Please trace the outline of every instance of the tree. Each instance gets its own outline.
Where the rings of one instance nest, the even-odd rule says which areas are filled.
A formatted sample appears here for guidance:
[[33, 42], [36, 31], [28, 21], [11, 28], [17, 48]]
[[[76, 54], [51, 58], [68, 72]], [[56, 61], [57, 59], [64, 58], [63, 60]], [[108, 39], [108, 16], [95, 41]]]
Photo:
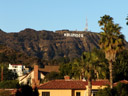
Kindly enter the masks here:
[[73, 77], [72, 74], [72, 62], [68, 62], [70, 63], [61, 63], [60, 68], [59, 68], [61, 76], [63, 76], [67, 75], [71, 77], [72, 78]]
[[88, 53], [84, 52], [82, 56], [83, 66], [84, 64], [85, 69], [84, 69], [86, 77], [87, 77], [88, 83], [88, 96], [91, 96], [92, 84], [92, 78], [95, 78], [94, 71], [94, 69], [95, 71], [94, 66], [92, 62], [91, 54], [89, 51]]
[[113, 18], [108, 15], [104, 15], [103, 18], [102, 16], [100, 21], [99, 19], [99, 26], [104, 26], [100, 28], [104, 31], [99, 34], [101, 34], [101, 38], [99, 44], [101, 49], [103, 49], [105, 53], [105, 58], [108, 60], [109, 64], [110, 80], [111, 89], [113, 86], [113, 69], [112, 65], [113, 67], [113, 62], [115, 62], [116, 58], [116, 54], [123, 49], [124, 49], [124, 37], [121, 33], [121, 31], [120, 33], [121, 27], [120, 28], [119, 24], [114, 24], [113, 19]]
[[7, 61], [7, 57], [5, 53], [0, 53], [0, 63], [5, 63]]
[[99, 79], [108, 79], [109, 72], [107, 71], [109, 70], [108, 67], [108, 62], [105, 58], [105, 54], [104, 54], [103, 50], [94, 48], [92, 51], [95, 56], [97, 59], [96, 63], [95, 61], [96, 70], [95, 68], [96, 78]]
[[72, 65], [72, 69], [73, 77], [76, 79], [87, 79], [88, 81], [88, 86], [89, 90], [88, 92], [88, 96], [91, 96], [92, 83], [92, 79], [96, 79], [96, 78], [100, 79], [100, 78], [104, 79], [102, 78], [107, 78], [107, 74], [106, 73], [108, 72], [106, 72], [108, 68], [107, 67], [105, 63], [106, 61], [105, 57], [102, 51], [100, 50], [95, 49], [91, 52], [84, 52], [81, 57], [82, 58], [78, 58], [73, 61]]
[[100, 72], [101, 71], [101, 67], [102, 67], [100, 64], [99, 59], [96, 54], [97, 53], [91, 52], [84, 52], [82, 55], [81, 60], [83, 64], [84, 68], [84, 70], [85, 74], [84, 74], [88, 81], [88, 96], [91, 96], [92, 84], [92, 79], [96, 79], [98, 75], [97, 76], [97, 72]]
[[[117, 54], [116, 62], [115, 63], [113, 67], [115, 68], [113, 68], [114, 72], [114, 81], [116, 82], [122, 80], [128, 80], [128, 73], [127, 75], [128, 71], [128, 50], [123, 50], [123, 51]], [[120, 77], [120, 78], [119, 79], [119, 77]]]
[[126, 19], [127, 20], [126, 25], [128, 25], [128, 15]]
[[101, 89], [97, 92], [96, 96], [128, 96], [128, 90], [127, 92], [128, 88], [128, 84], [120, 83], [117, 84], [117, 85], [112, 88], [109, 87], [109, 86], [103, 89]]
[[23, 85], [19, 86], [19, 87], [15, 95], [16, 96], [39, 96], [39, 94], [37, 88], [34, 88], [34, 90], [31, 86], [27, 85]]
[[[2, 76], [3, 80], [13, 80], [17, 79], [18, 75], [10, 70], [8, 70], [7, 66], [5, 64], [1, 64], [0, 67], [0, 69], [4, 70], [3, 71], [3, 76], [2, 74], [3, 78]], [[0, 74], [0, 79], [1, 77], [1, 76]], [[1, 72], [0, 70], [0, 72], [1, 75]]]
[[113, 94], [112, 89], [110, 87], [106, 87], [108, 88], [100, 89], [96, 94], [96, 96], [116, 96], [114, 95]]
[[43, 81], [45, 82], [46, 81], [58, 79], [62, 79], [63, 78], [60, 74], [60, 73], [52, 71], [53, 72], [48, 73], [45, 77]]
[[0, 82], [0, 88], [4, 88], [2, 89], [7, 88], [16, 88], [18, 86], [19, 82], [16, 80], [8, 80]]
[[[105, 60], [105, 56], [103, 52], [104, 51], [94, 48], [96, 49], [91, 50], [93, 51], [89, 53], [92, 55], [91, 58], [93, 61], [94, 59], [96, 60], [92, 62], [94, 63], [95, 61], [95, 71], [94, 69], [96, 76], [96, 78], [99, 79], [105, 79], [103, 78], [107, 79], [108, 77], [108, 63], [106, 59]], [[85, 69], [86, 71], [85, 67], [86, 69], [86, 64], [82, 56], [80, 57], [82, 58], [78, 58], [74, 59], [72, 66], [72, 70], [75, 77], [81, 79], [85, 78]]]
[[82, 64], [82, 60], [80, 58], [76, 58], [76, 60], [75, 58], [72, 65], [72, 69], [73, 77], [76, 79], [80, 79], [81, 81], [82, 77], [83, 79], [85, 75], [83, 74], [85, 74], [84, 69], [85, 71], [84, 67], [85, 69], [83, 62]]

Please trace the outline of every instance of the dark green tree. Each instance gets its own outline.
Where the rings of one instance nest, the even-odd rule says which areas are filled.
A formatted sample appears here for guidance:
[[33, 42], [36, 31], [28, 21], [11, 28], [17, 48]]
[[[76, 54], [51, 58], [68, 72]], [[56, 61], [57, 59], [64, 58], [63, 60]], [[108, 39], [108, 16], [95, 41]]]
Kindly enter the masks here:
[[99, 26], [103, 26], [100, 28], [104, 31], [99, 34], [101, 34], [101, 38], [99, 44], [101, 49], [103, 49], [105, 53], [105, 58], [108, 60], [109, 64], [110, 80], [111, 89], [113, 86], [113, 69], [112, 65], [113, 67], [113, 62], [115, 62], [117, 53], [122, 50], [124, 49], [124, 35], [122, 35], [120, 31], [121, 30], [121, 26], [120, 28], [119, 24], [114, 24], [113, 19], [113, 18], [108, 15], [104, 15], [103, 18], [102, 16], [100, 21], [99, 19]]
[[100, 69], [103, 69], [101, 68], [102, 66], [101, 62], [99, 62], [99, 59], [96, 53], [94, 52], [84, 52], [81, 58], [81, 62], [82, 61], [84, 66], [85, 78], [87, 78], [88, 82], [88, 96], [91, 96], [92, 88], [92, 80], [98, 78], [99, 78], [99, 74], [103, 73], [100, 71], [104, 71]]
[[8, 80], [0, 82], [0, 88], [4, 89], [9, 88], [7, 89], [12, 88], [17, 88], [17, 87], [19, 83], [17, 80]]
[[46, 81], [58, 79], [62, 79], [64, 77], [61, 76], [59, 72], [53, 72], [55, 71], [49, 73], [45, 76], [44, 80]]
[[127, 75], [128, 71], [128, 50], [125, 50], [117, 54], [116, 62], [115, 63], [113, 67], [114, 73], [114, 82], [116, 82], [120, 80], [128, 80], [128, 73]]
[[126, 24], [128, 25], [128, 15], [126, 19], [127, 20]]
[[37, 88], [32, 89], [32, 87], [28, 85], [21, 85], [17, 90], [16, 95], [14, 96], [39, 96], [39, 94]]
[[60, 68], [59, 68], [61, 76], [63, 76], [67, 75], [71, 77], [72, 79], [72, 64], [74, 63], [70, 62], [68, 63], [61, 63]]
[[109, 87], [102, 89], [97, 92], [96, 96], [115, 96], [112, 94], [115, 94], [111, 91], [113, 90]]
[[[95, 71], [94, 69], [96, 76], [96, 78], [99, 79], [107, 79], [108, 77], [108, 73], [109, 75], [108, 70], [108, 63], [106, 59], [105, 60], [105, 56], [102, 50], [95, 49], [94, 48], [92, 52], [89, 53], [93, 55], [90, 57], [93, 62], [95, 65]], [[82, 55], [81, 58], [74, 59], [72, 66], [72, 70], [74, 74], [75, 77], [81, 79], [85, 78], [85, 66], [86, 68], [85, 61], [83, 59]]]
[[[18, 75], [10, 70], [8, 70], [8, 66], [4, 65], [6, 64], [1, 64], [0, 66], [0, 70], [2, 66], [3, 68], [3, 80], [13, 80], [17, 79]], [[0, 73], [1, 74], [1, 70]], [[1, 75], [0, 76], [1, 79]]]
[[0, 63], [5, 63], [7, 61], [7, 57], [5, 53], [0, 53]]
[[86, 53], [88, 52], [84, 52], [81, 58], [82, 58], [82, 61], [84, 66], [84, 70], [85, 74], [84, 74], [88, 81], [88, 96], [91, 96], [92, 88], [92, 79], [94, 79], [96, 75], [95, 72], [95, 67], [94, 62], [97, 61], [97, 58], [95, 58], [95, 54], [94, 56], [91, 52]]
[[73, 78], [78, 79], [82, 80], [80, 79], [84, 78], [85, 74], [84, 76], [85, 71], [84, 73], [84, 67], [83, 63], [82, 63], [80, 58], [75, 58], [77, 59], [74, 59], [72, 66], [72, 68]]
[[117, 85], [112, 88], [108, 87], [105, 88], [98, 91], [96, 95], [97, 96], [128, 96], [128, 90], [127, 92], [128, 88], [128, 84], [120, 83], [117, 84]]

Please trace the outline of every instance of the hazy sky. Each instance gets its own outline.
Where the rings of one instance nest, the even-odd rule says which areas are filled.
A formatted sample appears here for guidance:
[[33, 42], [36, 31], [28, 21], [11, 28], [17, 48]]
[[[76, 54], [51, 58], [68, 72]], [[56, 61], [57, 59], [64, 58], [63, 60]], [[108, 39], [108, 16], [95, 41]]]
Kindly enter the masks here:
[[126, 22], [125, 18], [127, 17], [128, 13], [128, 0], [0, 0], [0, 29], [1, 29], [6, 32], [18, 32], [26, 28], [31, 28], [37, 30], [48, 30], [52, 31], [65, 29], [74, 30], [84, 30], [86, 21], [86, 16], [88, 20], [88, 29], [93, 32], [99, 32], [101, 31], [99, 26], [98, 24], [98, 20], [100, 20], [100, 17], [106, 14], [109, 15], [114, 18], [114, 22], [119, 24], [122, 28], [122, 32], [125, 36], [128, 42], [128, 26], [126, 26]]

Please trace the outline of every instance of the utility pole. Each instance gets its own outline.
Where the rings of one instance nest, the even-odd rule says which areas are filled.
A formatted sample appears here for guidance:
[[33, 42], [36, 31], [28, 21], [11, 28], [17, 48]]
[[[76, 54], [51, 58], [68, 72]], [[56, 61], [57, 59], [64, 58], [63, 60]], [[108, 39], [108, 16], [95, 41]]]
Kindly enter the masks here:
[[3, 81], [3, 64], [1, 67], [1, 81]]

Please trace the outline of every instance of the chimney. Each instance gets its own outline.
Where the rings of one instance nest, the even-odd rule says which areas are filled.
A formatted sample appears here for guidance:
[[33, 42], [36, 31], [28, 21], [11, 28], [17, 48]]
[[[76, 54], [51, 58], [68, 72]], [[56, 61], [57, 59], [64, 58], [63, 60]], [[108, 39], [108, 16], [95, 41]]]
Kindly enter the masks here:
[[64, 76], [65, 81], [69, 81], [70, 80], [70, 76], [66, 75], [67, 76]]
[[34, 73], [33, 84], [36, 86], [40, 85], [39, 84], [39, 76], [38, 69], [38, 65], [34, 65]]

